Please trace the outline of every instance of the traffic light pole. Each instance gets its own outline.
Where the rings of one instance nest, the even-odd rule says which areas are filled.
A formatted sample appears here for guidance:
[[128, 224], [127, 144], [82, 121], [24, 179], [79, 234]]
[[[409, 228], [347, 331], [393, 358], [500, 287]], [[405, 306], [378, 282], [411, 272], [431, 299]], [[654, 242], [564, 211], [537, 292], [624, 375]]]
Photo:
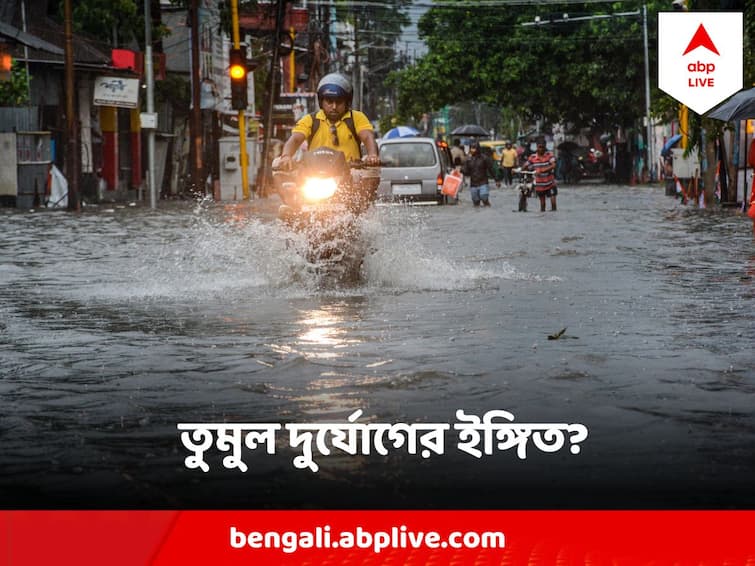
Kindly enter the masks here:
[[[145, 29], [145, 71], [146, 93], [146, 111], [151, 117], [155, 116], [154, 101], [154, 77], [152, 47], [152, 33], [151, 4], [149, 0], [144, 0], [144, 7]], [[150, 202], [150, 208], [155, 209], [157, 206], [157, 189], [155, 181], [155, 124], [150, 124], [147, 134], [147, 180], [149, 188]]]
[[[243, 200], [250, 200], [250, 192], [248, 180], [248, 163], [246, 145], [246, 136], [245, 109], [238, 109], [239, 140], [239, 161], [241, 168], [241, 177]], [[231, 0], [232, 31], [233, 37], [233, 49], [240, 49], [240, 39], [238, 9], [238, 0]]]

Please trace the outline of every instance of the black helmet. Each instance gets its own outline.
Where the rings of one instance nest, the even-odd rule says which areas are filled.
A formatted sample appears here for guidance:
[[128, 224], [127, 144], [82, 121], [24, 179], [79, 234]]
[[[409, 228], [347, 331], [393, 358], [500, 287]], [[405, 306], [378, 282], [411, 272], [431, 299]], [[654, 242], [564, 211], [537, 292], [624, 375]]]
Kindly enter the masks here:
[[353, 99], [353, 89], [349, 80], [344, 76], [338, 73], [331, 73], [324, 76], [320, 81], [317, 88], [318, 104], [322, 106], [322, 99], [326, 97], [331, 98], [344, 99], [350, 107]]

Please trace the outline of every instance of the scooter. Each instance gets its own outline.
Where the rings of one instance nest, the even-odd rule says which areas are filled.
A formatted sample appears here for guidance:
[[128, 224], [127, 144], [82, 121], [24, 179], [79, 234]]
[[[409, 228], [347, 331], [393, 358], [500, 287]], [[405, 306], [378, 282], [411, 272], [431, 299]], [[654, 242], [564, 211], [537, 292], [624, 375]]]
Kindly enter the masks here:
[[324, 147], [304, 153], [302, 161], [292, 170], [288, 171], [273, 168], [273, 177], [283, 203], [279, 208], [278, 217], [289, 229], [303, 237], [303, 247], [298, 250], [316, 273], [338, 283], [352, 283], [358, 281], [367, 246], [362, 241], [360, 218], [375, 203], [380, 177], [380, 167], [367, 166], [359, 162], [347, 163], [342, 152]]
[[518, 207], [519, 212], [527, 212], [527, 199], [534, 195], [534, 180], [535, 172], [519, 168], [513, 170], [514, 176], [516, 180], [515, 190], [519, 192]]
[[590, 179], [600, 179], [604, 178], [607, 170], [608, 170], [603, 152], [592, 148], [585, 150], [580, 147], [578, 151], [572, 150], [562, 150], [559, 157], [559, 177], [564, 180], [567, 184], [576, 184], [583, 180]]

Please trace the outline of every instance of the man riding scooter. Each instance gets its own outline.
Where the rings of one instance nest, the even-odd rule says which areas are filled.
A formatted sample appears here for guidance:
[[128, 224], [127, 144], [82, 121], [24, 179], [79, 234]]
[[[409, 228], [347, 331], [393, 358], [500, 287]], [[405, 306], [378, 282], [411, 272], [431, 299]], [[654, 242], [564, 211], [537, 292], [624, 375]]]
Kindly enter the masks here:
[[[283, 148], [282, 153], [273, 163], [273, 169], [288, 170], [292, 168], [294, 155], [305, 139], [308, 143], [307, 149], [311, 151], [321, 147], [327, 147], [343, 153], [347, 163], [362, 160], [367, 166], [377, 166], [380, 162], [372, 124], [365, 114], [351, 108], [353, 97], [353, 88], [348, 79], [339, 73], [330, 73], [323, 77], [318, 84], [317, 94], [320, 111], [304, 116], [297, 122]], [[365, 147], [367, 155], [362, 159], [361, 144]]]

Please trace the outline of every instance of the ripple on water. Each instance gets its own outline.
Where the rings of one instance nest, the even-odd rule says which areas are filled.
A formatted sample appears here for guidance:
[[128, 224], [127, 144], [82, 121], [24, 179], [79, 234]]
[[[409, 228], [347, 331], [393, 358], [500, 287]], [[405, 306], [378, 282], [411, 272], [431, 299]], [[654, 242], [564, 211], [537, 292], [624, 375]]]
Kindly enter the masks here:
[[[682, 208], [655, 187], [581, 186], [561, 190], [558, 213], [512, 214], [513, 195], [493, 191], [491, 210], [475, 211], [467, 200], [454, 207], [382, 207], [362, 220], [367, 253], [362, 278], [356, 285], [327, 287], [297, 251], [297, 237], [283, 229], [269, 212], [253, 210], [256, 205], [161, 204], [158, 211], [135, 208], [71, 214], [3, 214], [4, 244], [0, 251], [0, 315], [0, 392], [4, 401], [0, 424], [4, 453], [14, 461], [1, 471], [25, 469], [26, 490], [34, 490], [36, 478], [50, 473], [52, 484], [79, 475], [86, 501], [108, 501], [108, 489], [92, 490], [92, 477], [132, 477], [135, 491], [163, 474], [160, 490], [170, 493], [184, 454], [177, 454], [175, 422], [342, 422], [357, 408], [366, 410], [363, 418], [387, 422], [451, 421], [458, 407], [470, 413], [502, 408], [534, 422], [586, 422], [591, 428], [585, 451], [601, 457], [577, 463], [619, 494], [627, 492], [621, 478], [645, 477], [660, 492], [684, 473], [696, 489], [699, 478], [687, 470], [708, 466], [708, 455], [719, 452], [708, 486], [729, 483], [731, 470], [752, 471], [752, 398], [755, 391], [754, 358], [755, 267], [751, 222], [739, 216], [711, 215]], [[499, 493], [501, 476], [522, 494], [520, 477], [501, 474], [498, 460], [457, 466], [449, 453], [441, 463], [423, 468], [421, 479], [455, 478], [453, 490], [466, 496], [468, 473], [491, 476], [486, 496]], [[550, 486], [563, 465], [539, 468], [528, 461], [523, 465]], [[547, 336], [567, 326], [580, 340], [547, 340]], [[385, 471], [385, 461], [361, 467], [367, 490], [371, 471]], [[389, 471], [411, 491], [414, 486], [398, 464]], [[100, 487], [124, 486], [108, 479]], [[352, 459], [350, 473], [362, 464]]]

